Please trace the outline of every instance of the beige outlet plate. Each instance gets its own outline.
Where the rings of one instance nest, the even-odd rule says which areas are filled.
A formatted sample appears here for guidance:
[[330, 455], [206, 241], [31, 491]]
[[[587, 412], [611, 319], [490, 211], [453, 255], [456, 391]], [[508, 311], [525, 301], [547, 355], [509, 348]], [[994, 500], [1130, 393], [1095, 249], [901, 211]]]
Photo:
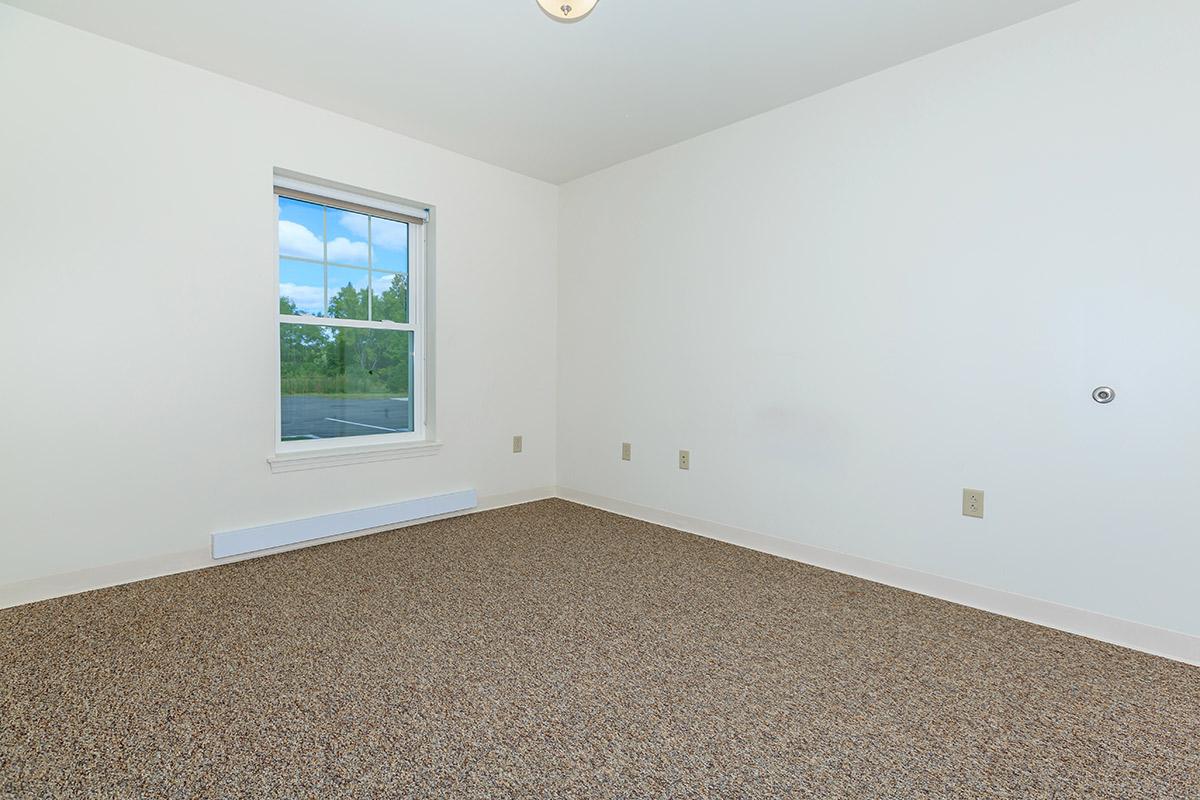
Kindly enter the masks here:
[[523, 452], [523, 437], [519, 435], [513, 436], [512, 447], [513, 453], [519, 453]]
[[631, 461], [631, 443], [626, 442], [622, 443], [621, 456], [623, 461]]
[[984, 518], [984, 491], [975, 489], [963, 489], [962, 502], [962, 514], [967, 517], [980, 518]]
[[690, 451], [686, 450], [680, 450], [678, 459], [679, 469], [684, 470], [690, 470]]

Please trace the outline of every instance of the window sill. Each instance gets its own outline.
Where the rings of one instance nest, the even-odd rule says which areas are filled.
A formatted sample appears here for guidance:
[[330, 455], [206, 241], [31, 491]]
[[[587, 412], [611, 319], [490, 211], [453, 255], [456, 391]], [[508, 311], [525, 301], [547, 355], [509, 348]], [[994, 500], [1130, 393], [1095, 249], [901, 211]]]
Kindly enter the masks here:
[[335, 447], [324, 449], [278, 453], [267, 458], [272, 473], [277, 473], [324, 468], [338, 466], [435, 455], [442, 448], [442, 443], [437, 441], [423, 441], [393, 444]]

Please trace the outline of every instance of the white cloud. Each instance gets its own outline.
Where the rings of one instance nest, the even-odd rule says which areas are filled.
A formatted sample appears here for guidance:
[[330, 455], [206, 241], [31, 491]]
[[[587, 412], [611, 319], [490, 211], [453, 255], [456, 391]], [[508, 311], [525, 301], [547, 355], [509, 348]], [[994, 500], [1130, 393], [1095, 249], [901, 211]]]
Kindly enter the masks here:
[[323, 248], [320, 239], [306, 227], [298, 223], [286, 220], [279, 220], [279, 251], [281, 256], [289, 256], [319, 260], [323, 259]]
[[[320, 238], [308, 228], [298, 223], [286, 220], [279, 220], [279, 255], [318, 260], [322, 260], [325, 255]], [[356, 242], [344, 237], [338, 237], [328, 242], [328, 260], [334, 262], [366, 265], [368, 248], [365, 241]]]
[[280, 283], [280, 296], [291, 299], [299, 309], [307, 311], [319, 311], [323, 309], [324, 303], [324, 291], [322, 286], [315, 286], [299, 285], [291, 283]]
[[327, 245], [328, 258], [329, 262], [336, 262], [348, 264], [359, 264], [366, 265], [368, 257], [368, 247], [366, 241], [353, 242], [344, 237], [338, 237], [329, 241]]
[[[407, 246], [407, 227], [404, 223], [377, 218], [371, 224], [371, 237], [374, 244], [381, 247], [396, 250], [404, 250]], [[339, 224], [356, 236], [365, 239], [367, 235], [367, 218], [363, 215], [344, 212], [339, 217]]]
[[347, 212], [343, 212], [339, 215], [338, 222], [341, 226], [355, 235], [364, 239], [367, 237], [367, 219], [364, 215]]

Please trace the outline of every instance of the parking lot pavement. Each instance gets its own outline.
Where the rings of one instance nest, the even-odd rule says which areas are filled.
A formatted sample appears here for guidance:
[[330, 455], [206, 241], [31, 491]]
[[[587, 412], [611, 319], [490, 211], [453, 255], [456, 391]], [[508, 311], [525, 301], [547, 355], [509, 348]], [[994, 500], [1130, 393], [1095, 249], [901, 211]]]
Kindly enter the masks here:
[[385, 397], [362, 399], [315, 395], [291, 395], [282, 397], [282, 435], [284, 439], [308, 438], [313, 439], [412, 431], [409, 399]]

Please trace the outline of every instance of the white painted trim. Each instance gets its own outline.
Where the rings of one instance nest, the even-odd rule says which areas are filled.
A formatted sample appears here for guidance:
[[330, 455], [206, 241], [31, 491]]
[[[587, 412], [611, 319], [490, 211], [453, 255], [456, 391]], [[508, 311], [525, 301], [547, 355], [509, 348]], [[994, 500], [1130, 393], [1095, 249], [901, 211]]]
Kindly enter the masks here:
[[[418, 442], [397, 442], [360, 446], [343, 446], [284, 451], [268, 457], [267, 461], [273, 473], [279, 473], [413, 457], [431, 456], [439, 452], [442, 446], [441, 442], [422, 441]], [[361, 436], [354, 438], [378, 440], [373, 436]], [[331, 440], [319, 440], [323, 443]]]
[[[433, 445], [436, 437], [431, 424], [433, 413], [433, 363], [427, 349], [432, 347], [433, 337], [426, 316], [427, 306], [433, 306], [426, 287], [433, 284], [432, 265], [427, 253], [429, 237], [427, 224], [408, 224], [408, 323], [399, 323], [383, 320], [358, 320], [278, 313], [278, 290], [281, 260], [278, 237], [278, 196], [272, 191], [273, 288], [272, 293], [275, 376], [281, 374], [280, 326], [284, 324], [407, 331], [412, 334], [409, 385], [410, 413], [414, 429], [406, 432], [396, 431], [357, 437], [337, 437], [307, 441], [282, 441], [282, 386], [279, 380], [274, 381], [275, 456], [267, 459], [273, 472], [279, 472], [382, 460], [388, 457], [334, 459], [321, 457], [304, 466], [303, 459], [286, 457], [293, 452], [322, 451], [331, 446], [338, 446], [348, 438], [357, 438], [359, 446], [378, 443], [405, 445]], [[364, 206], [394, 210], [401, 207], [385, 197], [367, 193], [359, 193], [319, 182], [276, 168], [274, 186], [297, 189], [332, 199], [341, 199]], [[391, 458], [433, 454], [436, 449], [420, 450], [415, 448], [407, 453], [392, 454]], [[372, 249], [368, 248], [368, 267], [351, 267], [372, 273]], [[329, 265], [326, 242], [320, 264]], [[430, 222], [430, 208], [425, 208], [419, 217]], [[368, 291], [368, 303], [372, 303], [373, 293]]]
[[543, 487], [480, 498], [474, 508], [400, 524], [393, 524], [217, 560], [212, 558], [210, 546], [37, 578], [0, 585], [0, 609], [83, 592], [196, 570], [396, 529], [440, 519], [462, 516], [493, 509], [556, 497], [555, 487]]
[[470, 509], [477, 505], [476, 491], [472, 489], [421, 498], [416, 498], [395, 503], [215, 533], [211, 536], [212, 558], [219, 559], [359, 531], [380, 528]]
[[320, 196], [335, 201], [341, 201], [392, 212], [428, 222], [430, 212], [429, 208], [413, 206], [385, 196], [361, 191], [350, 191], [322, 182], [305, 180], [289, 176], [285, 171], [275, 169], [274, 186]]
[[[413, 323], [402, 323], [383, 320], [363, 320], [347, 318], [325, 317], [319, 317], [312, 315], [294, 315], [278, 313], [278, 318], [281, 323], [298, 324], [320, 327], [366, 329], [379, 330], [390, 330], [412, 332], [417, 330], [417, 325]], [[366, 272], [368, 268], [349, 267], [355, 269], [361, 269]]]
[[1200, 665], [1200, 637], [1121, 619], [1089, 611], [811, 546], [719, 523], [689, 517], [566, 488], [546, 487], [481, 498], [475, 508], [442, 516], [315, 540], [217, 561], [212, 558], [208, 547], [0, 585], [0, 608], [8, 607], [273, 554], [456, 516], [555, 497], [676, 529], [1009, 617], [1195, 665]]
[[1194, 665], [1200, 665], [1200, 637], [1117, 618], [1060, 604], [825, 549], [710, 521], [694, 518], [559, 486], [558, 496], [563, 499], [614, 513], [774, 555], [982, 610]]

